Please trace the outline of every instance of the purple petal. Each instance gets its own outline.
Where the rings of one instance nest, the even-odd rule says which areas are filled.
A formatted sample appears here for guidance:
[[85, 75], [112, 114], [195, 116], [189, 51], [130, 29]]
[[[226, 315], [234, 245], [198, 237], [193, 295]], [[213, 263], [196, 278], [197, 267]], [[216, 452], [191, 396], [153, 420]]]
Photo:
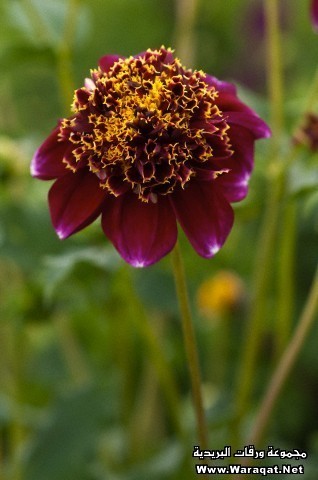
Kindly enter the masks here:
[[99, 59], [99, 66], [103, 72], [107, 73], [114, 64], [116, 62], [120, 59], [122, 59], [125, 57], [118, 55], [105, 55]]
[[81, 170], [76, 173], [70, 173], [60, 178], [54, 183], [49, 192], [49, 204], [52, 222], [57, 233], [60, 238], [64, 239], [84, 228], [95, 220], [101, 211], [101, 205], [107, 194], [99, 185], [99, 179], [89, 171]]
[[225, 198], [230, 202], [236, 202], [244, 199], [247, 194], [248, 188], [248, 182], [253, 168], [254, 160], [254, 138], [251, 132], [244, 128], [232, 125], [229, 131], [230, 139], [233, 151], [234, 151], [233, 155], [227, 160], [226, 164], [230, 171], [230, 172], [218, 177], [215, 181], [220, 188]]
[[44, 180], [54, 179], [62, 176], [68, 173], [66, 166], [62, 161], [65, 153], [71, 143], [64, 141], [58, 141], [59, 126], [53, 130], [49, 136], [36, 151], [32, 160], [30, 170], [32, 176]]
[[266, 138], [270, 137], [271, 133], [270, 129], [267, 125], [253, 110], [248, 107], [235, 96], [230, 94], [228, 92], [224, 93], [220, 93], [220, 94], [217, 100], [217, 104], [226, 117], [227, 123], [231, 124], [235, 124], [243, 126], [251, 131], [256, 139], [262, 138]]
[[213, 182], [193, 182], [184, 190], [179, 190], [173, 193], [171, 197], [176, 214], [178, 220], [192, 245], [198, 254], [206, 258], [210, 258], [215, 255], [224, 243], [232, 228], [234, 217], [233, 211], [227, 200], [223, 197], [221, 192]]
[[229, 93], [233, 95], [236, 95], [236, 87], [232, 84], [228, 82], [218, 80], [217, 78], [211, 75], [207, 74], [205, 75], [204, 81], [209, 85], [215, 87], [215, 89], [219, 92], [224, 92]]
[[175, 244], [177, 237], [177, 229], [174, 211], [166, 197], [158, 196], [158, 203], [146, 203], [139, 200], [136, 194], [128, 193], [118, 197], [109, 196], [106, 200], [103, 206], [102, 219], [102, 226], [106, 235], [112, 242], [122, 257], [130, 264], [135, 267], [143, 267], [148, 266], [158, 261], [170, 251]]
[[266, 138], [270, 137], [271, 133], [270, 129], [264, 121], [254, 113], [236, 112], [226, 112], [225, 114], [227, 118], [227, 122], [230, 126], [234, 124], [241, 126], [249, 130], [253, 134], [255, 139]]
[[311, 13], [312, 23], [315, 31], [318, 32], [318, 0], [312, 0], [311, 5]]

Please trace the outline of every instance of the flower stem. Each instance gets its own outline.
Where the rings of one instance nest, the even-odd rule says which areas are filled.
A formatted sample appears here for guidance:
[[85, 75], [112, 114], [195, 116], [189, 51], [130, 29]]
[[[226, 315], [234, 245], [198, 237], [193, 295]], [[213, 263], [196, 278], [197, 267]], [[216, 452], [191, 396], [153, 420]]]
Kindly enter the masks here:
[[279, 395], [294, 365], [298, 355], [303, 345], [314, 322], [316, 313], [318, 309], [318, 267], [304, 308], [297, 327], [292, 338], [283, 355], [273, 375], [260, 407], [254, 426], [250, 435], [249, 443], [256, 445], [261, 441]]
[[295, 273], [294, 269], [295, 263], [296, 223], [296, 205], [294, 199], [288, 199], [284, 208], [283, 217], [282, 233], [280, 245], [280, 259], [278, 267], [278, 278], [277, 287], [278, 291], [277, 310], [277, 319], [275, 323], [276, 332], [275, 337], [275, 358], [279, 359], [289, 341], [292, 328], [292, 322], [294, 310], [295, 286]]
[[198, 436], [201, 448], [206, 448], [208, 444], [208, 428], [204, 412], [201, 387], [201, 379], [198, 355], [193, 325], [190, 308], [187, 290], [185, 274], [179, 245], [177, 243], [172, 253], [172, 259], [175, 282], [179, 302], [182, 324], [185, 347], [187, 356], [192, 388], [192, 392], [195, 411], [197, 424]]
[[[180, 398], [175, 378], [173, 374], [172, 369], [162, 347], [161, 339], [158, 332], [150, 321], [149, 316], [141, 302], [139, 301], [133, 286], [132, 276], [129, 268], [125, 268], [120, 274], [118, 278], [120, 285], [120, 300], [122, 297], [122, 285], [125, 284], [129, 300], [129, 310], [134, 312], [128, 316], [133, 328], [138, 334], [144, 343], [150, 362], [152, 363], [157, 375], [168, 406], [170, 418], [176, 432], [182, 442], [185, 436], [184, 429], [181, 421], [179, 412]], [[162, 318], [158, 317], [155, 323], [162, 322]]]
[[244, 351], [238, 378], [238, 388], [236, 402], [237, 416], [239, 420], [248, 408], [256, 364], [257, 356], [263, 331], [264, 320], [266, 315], [266, 304], [268, 288], [270, 284], [275, 247], [275, 242], [281, 203], [285, 188], [285, 172], [280, 157], [280, 149], [279, 140], [283, 126], [283, 104], [282, 73], [280, 47], [278, 0], [265, 0], [265, 12], [267, 24], [268, 76], [268, 86], [270, 98], [273, 136], [272, 141], [272, 162], [269, 169], [268, 190], [268, 201], [261, 231], [255, 265], [254, 282], [254, 300], [251, 307], [244, 344]]
[[32, 27], [39, 43], [50, 44], [51, 39], [48, 33], [48, 30], [43, 19], [38, 10], [33, 4], [30, 0], [22, 0], [20, 3], [25, 12]]
[[196, 46], [195, 29], [195, 23], [199, 0], [175, 0], [176, 4], [176, 17], [175, 34], [176, 50], [178, 54], [178, 57], [182, 58], [186, 65], [192, 67], [194, 63]]
[[83, 354], [81, 348], [70, 324], [69, 320], [66, 315], [59, 311], [53, 316], [53, 320], [57, 336], [65, 363], [73, 380], [76, 385], [81, 386], [89, 383], [91, 377], [91, 373]]
[[74, 89], [71, 55], [71, 49], [75, 34], [75, 30], [77, 15], [78, 14], [79, 0], [69, 0], [68, 5], [68, 10], [66, 16], [64, 27], [64, 32], [56, 51], [57, 59], [57, 69], [59, 81], [59, 85], [62, 104], [67, 114], [69, 111]]
[[284, 119], [283, 96], [283, 83], [282, 66], [281, 43], [279, 17], [279, 0], [265, 0], [265, 10], [267, 42], [267, 75], [268, 91], [271, 104], [271, 123], [273, 131], [272, 145], [273, 151], [279, 149], [279, 143], [280, 135], [283, 130]]

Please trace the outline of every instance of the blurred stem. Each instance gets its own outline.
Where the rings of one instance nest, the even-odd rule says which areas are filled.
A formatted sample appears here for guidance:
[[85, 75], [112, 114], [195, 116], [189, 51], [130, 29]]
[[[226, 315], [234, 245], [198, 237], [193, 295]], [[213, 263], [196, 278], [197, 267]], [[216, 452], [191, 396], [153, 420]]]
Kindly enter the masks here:
[[[146, 356], [143, 361], [140, 383], [137, 393], [134, 410], [130, 420], [130, 430], [131, 434], [130, 451], [130, 459], [135, 462], [137, 458], [142, 458], [149, 447], [149, 438], [151, 442], [157, 444], [161, 441], [165, 427], [163, 407], [160, 394], [160, 382], [154, 366]], [[155, 333], [161, 338], [163, 334], [164, 322], [164, 318], [156, 318], [156, 329]]]
[[75, 88], [73, 78], [72, 59], [71, 61], [72, 53], [72, 44], [74, 41], [76, 22], [79, 9], [80, 0], [69, 0], [68, 7], [64, 27], [64, 32], [56, 51], [57, 70], [59, 83], [60, 93], [62, 104], [66, 114], [69, 114], [70, 106]]
[[54, 324], [58, 337], [62, 352], [64, 356], [66, 364], [74, 381], [78, 385], [82, 385], [86, 383], [90, 380], [91, 376], [88, 366], [83, 355], [79, 344], [67, 317], [61, 312], [57, 312], [54, 317]]
[[32, 1], [28, 0], [21, 0], [21, 4], [27, 16], [39, 42], [43, 44], [49, 44], [50, 42], [48, 31], [44, 22], [43, 21], [42, 17], [39, 13], [37, 8], [33, 5]]
[[280, 138], [283, 128], [283, 116], [282, 73], [280, 45], [278, 0], [265, 0], [265, 12], [267, 25], [268, 85], [271, 106], [272, 128], [273, 133], [272, 144], [272, 162], [270, 166], [267, 198], [268, 200], [262, 225], [255, 265], [254, 282], [254, 293], [248, 321], [241, 366], [238, 379], [238, 389], [236, 402], [237, 416], [239, 420], [249, 406], [249, 398], [251, 393], [253, 380], [255, 376], [256, 362], [266, 317], [266, 304], [268, 289], [270, 283], [275, 249], [275, 241], [281, 202], [285, 188], [285, 172], [280, 157]]
[[313, 325], [318, 308], [318, 267], [304, 308], [297, 327], [292, 338], [283, 355], [273, 375], [263, 399], [253, 428], [248, 443], [257, 445], [261, 442], [275, 405], [285, 383], [294, 365], [300, 351]]
[[284, 350], [289, 340], [291, 331], [294, 305], [295, 290], [294, 273], [295, 244], [296, 240], [296, 204], [292, 199], [286, 204], [283, 219], [283, 223], [281, 227], [282, 231], [280, 249], [280, 256], [278, 264], [278, 295], [277, 316], [275, 342], [276, 346], [275, 357], [279, 358]]
[[[283, 133], [284, 116], [283, 81], [281, 45], [279, 15], [279, 0], [265, 0], [266, 33], [267, 49], [267, 66], [268, 90], [271, 108], [271, 124], [273, 133], [272, 142], [272, 148], [276, 155], [279, 151], [281, 134]], [[277, 160], [275, 157], [275, 163]]]
[[268, 288], [271, 279], [276, 233], [279, 215], [279, 208], [277, 208], [282, 195], [282, 180], [278, 179], [271, 188], [271, 194], [269, 197], [260, 237], [255, 267], [254, 281], [255, 289], [253, 298], [253, 302], [250, 308], [246, 335], [244, 338], [244, 349], [241, 367], [238, 379], [238, 388], [236, 404], [238, 418], [240, 419], [249, 406], [249, 398], [251, 393], [253, 380], [255, 376], [256, 361], [260, 348], [261, 339], [264, 328], [264, 324], [266, 316], [266, 304]]
[[[136, 302], [136, 313], [131, 316], [134, 327], [144, 341], [149, 353], [151, 362], [152, 362], [156, 371], [161, 384], [162, 389], [166, 399], [171, 419], [175, 429], [181, 439], [184, 439], [184, 432], [179, 413], [180, 404], [180, 400], [177, 388], [175, 383], [173, 374], [171, 372], [171, 368], [164, 355], [162, 346], [158, 337], [152, 327], [146, 314], [143, 306], [138, 302]], [[127, 282], [126, 281], [127, 286], [130, 290], [129, 298], [137, 298], [132, 286], [132, 282], [130, 272], [127, 267], [124, 273], [125, 273]]]
[[317, 67], [315, 72], [314, 79], [311, 86], [307, 99], [305, 106], [305, 114], [309, 112], [313, 111], [313, 106], [317, 103], [318, 95], [318, 67]]
[[195, 23], [199, 0], [175, 0], [176, 12], [175, 40], [177, 56], [181, 58], [184, 63], [189, 66], [193, 66], [195, 58], [196, 43], [195, 34]]
[[[279, 358], [287, 344], [290, 335], [293, 312], [295, 290], [294, 273], [294, 260], [296, 237], [296, 202], [291, 198], [285, 207], [282, 229], [283, 232], [280, 250], [279, 273], [278, 284], [279, 293], [277, 313], [278, 317], [276, 335], [276, 358]], [[304, 105], [304, 109], [302, 114], [298, 120], [294, 129], [294, 139], [301, 133], [302, 124], [306, 119], [307, 114], [314, 110], [314, 106], [317, 102], [318, 94], [318, 68], [317, 68]], [[297, 144], [293, 144], [285, 165], [286, 170], [292, 164], [298, 153], [299, 147]]]
[[174, 275], [180, 310], [181, 316], [184, 340], [192, 386], [192, 392], [195, 411], [197, 424], [198, 436], [201, 448], [207, 448], [208, 442], [208, 427], [204, 412], [201, 385], [201, 378], [197, 348], [189, 302], [184, 269], [179, 244], [177, 243], [172, 253], [172, 259]]
[[25, 290], [25, 280], [19, 266], [12, 260], [0, 256], [0, 351], [1, 355], [0, 370], [0, 393], [4, 400], [8, 402], [9, 411], [3, 415], [0, 431], [1, 440], [0, 479], [21, 480], [23, 476], [23, 463], [21, 455], [27, 433], [23, 415], [23, 386], [25, 370], [25, 349], [26, 343], [25, 330], [21, 320], [21, 296]]
[[[11, 416], [8, 423], [5, 458], [7, 463], [12, 465], [12, 469], [10, 473], [10, 480], [21, 480], [23, 475], [23, 468], [20, 456], [23, 444], [26, 435], [24, 426], [21, 421], [23, 417], [21, 410], [21, 397], [23, 372], [24, 358], [24, 349], [25, 341], [20, 322], [15, 318], [9, 314], [9, 318], [1, 317], [0, 332], [1, 366], [0, 375], [2, 394], [8, 397], [10, 401], [10, 412]], [[2, 463], [3, 471], [5, 469]], [[9, 478], [4, 476], [0, 478]]]

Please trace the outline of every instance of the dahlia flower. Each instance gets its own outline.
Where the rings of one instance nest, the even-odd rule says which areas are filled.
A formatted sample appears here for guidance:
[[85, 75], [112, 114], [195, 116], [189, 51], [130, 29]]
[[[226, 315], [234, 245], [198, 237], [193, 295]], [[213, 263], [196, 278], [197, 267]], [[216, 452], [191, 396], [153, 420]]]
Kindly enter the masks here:
[[85, 80], [85, 86], [75, 91], [71, 117], [60, 120], [57, 126], [35, 153], [31, 166], [31, 175], [43, 180], [56, 179], [49, 192], [49, 206], [53, 225], [59, 237], [63, 239], [86, 227], [100, 215], [103, 231], [124, 259], [135, 267], [148, 266], [161, 259], [175, 246], [178, 221], [197, 253], [206, 258], [212, 257], [224, 243], [233, 225], [233, 211], [230, 203], [242, 200], [247, 194], [248, 182], [253, 166], [254, 140], [269, 136], [269, 128], [251, 109], [238, 99], [234, 86], [202, 72], [185, 69], [170, 49], [162, 47], [158, 50], [150, 50], [128, 58], [112, 55], [101, 57], [98, 68], [91, 71], [91, 78]]
[[318, 31], [318, 0], [311, 0], [311, 13], [312, 23], [315, 30]]

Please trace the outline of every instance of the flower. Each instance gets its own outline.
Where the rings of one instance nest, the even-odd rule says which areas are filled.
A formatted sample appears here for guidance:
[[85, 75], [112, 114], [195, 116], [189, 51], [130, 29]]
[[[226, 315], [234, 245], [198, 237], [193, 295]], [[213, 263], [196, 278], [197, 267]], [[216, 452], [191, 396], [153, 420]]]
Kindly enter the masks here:
[[243, 282], [239, 276], [233, 272], [222, 270], [215, 275], [206, 279], [200, 286], [197, 292], [197, 301], [198, 307], [202, 314], [208, 318], [214, 315], [221, 316], [231, 312], [241, 304], [245, 296], [245, 287]]
[[318, 31], [318, 0], [311, 0], [311, 17], [313, 26], [315, 31]]
[[230, 203], [242, 200], [247, 194], [248, 182], [253, 166], [254, 140], [270, 135], [268, 127], [254, 112], [238, 99], [234, 86], [202, 72], [185, 69], [170, 49], [162, 47], [158, 50], [148, 50], [133, 57], [125, 58], [115, 55], [104, 56], [100, 60], [98, 69], [92, 70], [90, 79], [86, 79], [85, 86], [76, 90], [72, 107], [74, 113], [61, 121], [35, 153], [31, 165], [31, 175], [44, 180], [57, 179], [49, 191], [49, 205], [53, 225], [59, 237], [63, 239], [86, 227], [100, 215], [104, 232], [123, 258], [134, 267], [148, 266], [161, 259], [175, 246], [178, 221], [197, 253], [206, 258], [212, 257], [224, 243], [232, 227], [234, 214]]

